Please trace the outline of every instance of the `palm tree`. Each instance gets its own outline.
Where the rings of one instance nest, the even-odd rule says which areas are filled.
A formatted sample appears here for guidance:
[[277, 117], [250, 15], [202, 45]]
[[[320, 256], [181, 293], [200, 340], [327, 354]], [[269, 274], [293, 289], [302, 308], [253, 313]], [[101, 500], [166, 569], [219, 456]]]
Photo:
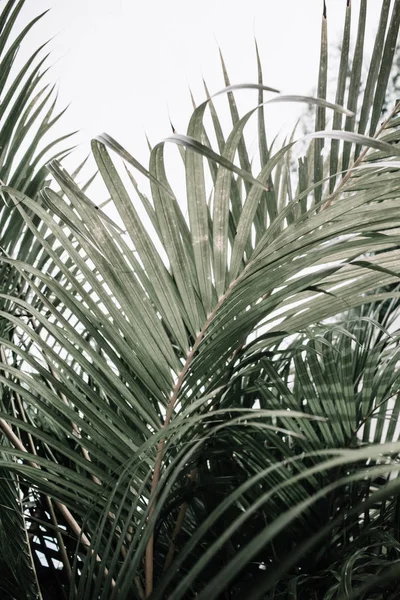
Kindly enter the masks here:
[[[2, 386], [8, 402], [1, 414], [6, 440], [1, 467], [20, 480], [28, 501], [24, 514], [34, 532], [30, 545], [35, 556], [48, 566], [36, 569], [43, 597], [51, 597], [43, 584], [45, 573], [59, 578], [59, 590], [71, 598], [118, 599], [396, 598], [399, 591], [398, 417], [399, 413], [398, 342], [398, 283], [400, 207], [398, 105], [380, 122], [400, 21], [400, 0], [384, 0], [364, 92], [360, 92], [367, 1], [361, 0], [354, 55], [349, 57], [351, 6], [346, 0], [344, 36], [335, 102], [327, 101], [327, 15], [323, 8], [318, 97], [282, 96], [264, 83], [258, 54], [258, 84], [232, 86], [222, 63], [233, 129], [225, 136], [211, 96], [193, 111], [186, 135], [175, 134], [151, 149], [148, 169], [105, 133], [92, 141], [92, 152], [116, 212], [113, 219], [97, 206], [56, 160], [48, 166], [62, 193], [44, 186], [37, 200], [8, 184], [1, 188], [46, 258], [2, 256], [4, 268], [14, 269], [24, 283], [25, 295], [2, 295], [9, 305], [2, 313], [13, 335], [2, 336]], [[299, 157], [296, 181], [290, 172], [291, 157], [296, 150], [294, 134], [281, 148], [267, 142], [265, 109], [268, 103], [296, 101], [316, 106], [315, 132], [308, 136], [305, 154]], [[186, 197], [175, 196], [164, 162], [166, 142], [178, 146], [185, 175]], [[240, 118], [233, 92], [241, 93], [243, 87], [257, 90], [259, 106]], [[259, 156], [251, 160], [243, 130], [252, 115], [258, 118]], [[209, 108], [214, 130], [207, 132], [202, 117]], [[333, 113], [332, 129], [328, 129], [327, 110]]]

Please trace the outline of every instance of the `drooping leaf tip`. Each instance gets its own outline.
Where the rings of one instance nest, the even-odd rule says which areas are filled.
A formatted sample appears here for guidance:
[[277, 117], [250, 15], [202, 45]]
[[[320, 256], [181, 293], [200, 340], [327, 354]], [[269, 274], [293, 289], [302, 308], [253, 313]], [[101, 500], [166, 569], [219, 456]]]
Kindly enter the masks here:
[[324, 0], [323, 3], [323, 18], [326, 19], [327, 17], [327, 12], [326, 1]]

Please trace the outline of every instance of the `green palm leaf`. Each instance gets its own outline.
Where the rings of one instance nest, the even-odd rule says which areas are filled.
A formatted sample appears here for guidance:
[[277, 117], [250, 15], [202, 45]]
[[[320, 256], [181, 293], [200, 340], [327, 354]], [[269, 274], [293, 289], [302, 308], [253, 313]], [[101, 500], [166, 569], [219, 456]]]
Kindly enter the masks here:
[[[51, 157], [63, 157], [68, 151], [64, 145], [70, 134], [57, 138], [51, 137], [52, 129], [61, 117], [64, 111], [57, 113], [54, 90], [43, 84], [47, 57], [44, 53], [45, 44], [37, 48], [17, 72], [15, 68], [15, 58], [27, 35], [43, 15], [39, 15], [19, 31], [19, 16], [25, 4], [24, 0], [1, 2], [0, 28], [0, 181], [28, 194], [35, 199], [48, 176], [44, 163]], [[2, 507], [1, 511], [0, 544], [2, 584], [1, 596], [5, 598], [35, 598], [41, 596], [37, 579], [42, 579], [40, 574], [43, 567], [34, 548], [33, 527], [25, 510], [30, 494], [23, 498], [19, 478], [11, 474], [8, 468], [14, 460], [9, 454], [2, 454], [4, 465], [1, 482]], [[0, 249], [2, 257], [12, 254], [21, 260], [47, 262], [46, 254], [41, 246], [36, 243], [25, 223], [9, 198], [2, 194], [0, 200]], [[18, 272], [2, 260], [0, 267], [0, 291], [3, 296], [0, 306], [2, 313], [6, 312], [6, 318], [0, 318], [0, 335], [9, 341], [14, 337], [15, 331], [7, 319], [12, 306], [4, 296], [11, 292], [26, 297], [27, 290]], [[23, 408], [22, 399], [15, 401], [2, 386], [2, 414], [11, 415], [18, 413], [17, 404]], [[5, 450], [7, 444], [5, 440], [6, 422], [2, 419], [1, 451]], [[19, 434], [17, 430], [15, 440], [19, 440]], [[43, 589], [51, 589], [50, 584]]]
[[[391, 66], [393, 41], [397, 38], [400, 1], [395, 0], [389, 28], [387, 5], [384, 1], [375, 47], [387, 49], [370, 63], [368, 86], [360, 105], [359, 94], [367, 3], [362, 1], [346, 109], [342, 107], [347, 78], [340, 76], [335, 104], [326, 99], [327, 21], [324, 9], [318, 98], [279, 95], [264, 102], [262, 93], [277, 91], [264, 84], [258, 62], [258, 84], [232, 86], [222, 63], [233, 127], [225, 136], [211, 95], [194, 110], [186, 136], [176, 134], [152, 149], [148, 169], [105, 133], [92, 143], [93, 154], [121, 225], [117, 226], [55, 160], [48, 167], [62, 192], [42, 188], [38, 199], [9, 182], [0, 189], [36, 251], [20, 257], [12, 246], [1, 267], [20, 281], [25, 294], [13, 294], [14, 279], [2, 293], [2, 383], [12, 399], [21, 398], [21, 408], [1, 412], [12, 447], [5, 447], [0, 465], [22, 480], [33, 494], [52, 498], [56, 520], [54, 535], [68, 533], [72, 542], [65, 544], [65, 573], [70, 562], [70, 598], [250, 598], [309, 597], [316, 588], [320, 597], [340, 598], [379, 581], [384, 569], [395, 572], [398, 504], [398, 336], [394, 319], [381, 315], [388, 305], [394, 314], [398, 307], [400, 195], [398, 148], [399, 122], [395, 110], [377, 132], [373, 122], [384, 98], [379, 88]], [[274, 102], [302, 102], [316, 105], [316, 131], [302, 140], [306, 147], [296, 175], [287, 168], [297, 147], [295, 134], [279, 148], [267, 145], [268, 105]], [[187, 190], [181, 199], [174, 194], [163, 156], [175, 144], [181, 146]], [[253, 115], [258, 115], [260, 161], [252, 166], [244, 128]], [[257, 92], [258, 105], [241, 118], [233, 94], [247, 88]], [[350, 7], [346, 8], [342, 64], [348, 61]], [[212, 148], [203, 117], [210, 108], [218, 149]], [[374, 562], [374, 543], [385, 550], [386, 564]], [[326, 113], [333, 110], [334, 129], [326, 130]], [[136, 176], [150, 189], [151, 197], [140, 191]], [[325, 162], [320, 154], [324, 144], [331, 151]]]

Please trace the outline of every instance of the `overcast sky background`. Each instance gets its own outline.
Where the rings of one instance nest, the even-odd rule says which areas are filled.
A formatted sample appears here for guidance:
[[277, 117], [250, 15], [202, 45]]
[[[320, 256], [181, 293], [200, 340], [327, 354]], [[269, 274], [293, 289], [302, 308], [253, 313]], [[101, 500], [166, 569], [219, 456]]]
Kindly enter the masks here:
[[[76, 159], [89, 151], [89, 139], [104, 131], [112, 135], [136, 157], [146, 163], [148, 154], [145, 132], [153, 145], [170, 134], [169, 115], [178, 133], [185, 133], [192, 108], [189, 93], [190, 87], [198, 103], [205, 99], [203, 76], [212, 94], [224, 87], [218, 55], [218, 45], [222, 49], [232, 83], [257, 82], [254, 42], [256, 36], [263, 65], [265, 83], [286, 93], [310, 94], [315, 90], [318, 69], [322, 0], [169, 0], [27, 0], [20, 23], [27, 22], [41, 11], [51, 9], [33, 30], [19, 57], [21, 62], [43, 41], [53, 37], [49, 45], [51, 67], [46, 79], [57, 84], [60, 107], [71, 104], [60, 126], [60, 131], [81, 130], [77, 139], [80, 143]], [[281, 131], [288, 131], [305, 106], [284, 105], [268, 107], [266, 116], [269, 138]], [[344, 19], [346, 0], [327, 0], [329, 42], [335, 46], [340, 42]], [[368, 0], [369, 17], [366, 36], [371, 48], [381, 6], [381, 0]], [[237, 92], [238, 102], [248, 109], [256, 105], [258, 93], [251, 91]], [[216, 106], [227, 113], [226, 98], [216, 99]], [[352, 1], [353, 21], [357, 20], [359, 1]]]

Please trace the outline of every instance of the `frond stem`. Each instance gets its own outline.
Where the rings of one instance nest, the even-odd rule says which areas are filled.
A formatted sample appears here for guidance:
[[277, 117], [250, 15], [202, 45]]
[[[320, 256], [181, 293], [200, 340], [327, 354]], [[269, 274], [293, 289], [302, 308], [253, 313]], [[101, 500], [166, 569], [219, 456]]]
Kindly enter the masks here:
[[[226, 291], [220, 298], [212, 311], [207, 318], [203, 327], [197, 336], [195, 341], [191, 349], [188, 353], [185, 363], [178, 377], [169, 401], [163, 426], [164, 429], [169, 425], [177, 399], [185, 377], [197, 350], [208, 328], [219, 309], [243, 275], [251, 263], [249, 263], [242, 272], [229, 286]], [[157, 452], [151, 487], [151, 491], [150, 500], [152, 504], [149, 510], [149, 520], [154, 512], [156, 503], [155, 493], [160, 477], [162, 462], [164, 454], [165, 438], [162, 438], [157, 445]], [[154, 534], [152, 533], [146, 546], [145, 563], [146, 585], [146, 598], [149, 597], [153, 589], [153, 581], [154, 541]], [[184, 508], [183, 515], [186, 511]]]
[[[332, 193], [328, 198], [324, 205], [323, 204], [322, 211], [328, 208], [332, 203], [334, 198], [345, 184], [349, 180], [352, 175], [352, 170], [358, 166], [362, 161], [366, 155], [369, 150], [369, 147], [366, 147], [360, 154], [353, 164], [348, 170], [346, 174], [340, 182], [337, 188]], [[373, 137], [373, 139], [377, 139], [387, 126], [389, 122], [392, 118], [400, 109], [400, 101], [398, 101], [386, 120], [382, 123], [380, 127]]]

